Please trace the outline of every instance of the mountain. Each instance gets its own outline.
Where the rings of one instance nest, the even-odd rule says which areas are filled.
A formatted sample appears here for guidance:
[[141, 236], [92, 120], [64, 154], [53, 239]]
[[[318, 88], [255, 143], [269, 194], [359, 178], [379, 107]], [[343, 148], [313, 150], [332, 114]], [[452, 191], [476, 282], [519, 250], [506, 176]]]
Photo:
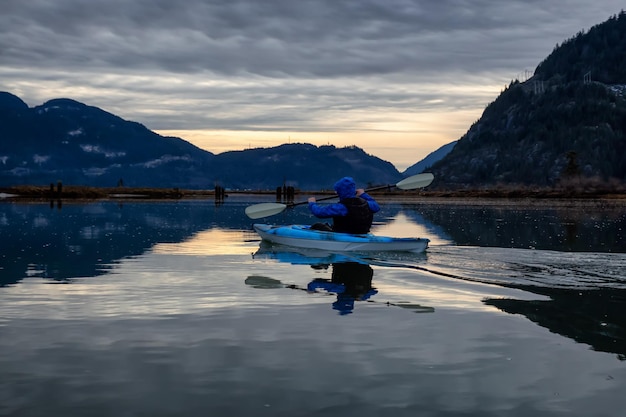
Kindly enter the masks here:
[[623, 11], [607, 21], [575, 36], [556, 48], [535, 70], [533, 77], [524, 82], [514, 81], [484, 111], [481, 117], [458, 142], [452, 151], [431, 168], [435, 178], [432, 188], [460, 188], [506, 184], [551, 186], [568, 177], [596, 178], [601, 181], [626, 181], [626, 15]]
[[0, 92], [0, 111], [15, 112], [24, 111], [28, 111], [28, 105], [18, 97], [8, 93], [4, 92]]
[[54, 99], [31, 109], [18, 98], [8, 93], [0, 93], [0, 184], [10, 185], [25, 184], [45, 184], [60, 181], [71, 184], [99, 186], [114, 186], [121, 180], [130, 185], [177, 187], [188, 186], [202, 186], [205, 182], [203, 172], [209, 167], [214, 155], [180, 139], [160, 136], [138, 123], [127, 121], [100, 109], [69, 99]]
[[121, 184], [125, 186], [198, 189], [212, 189], [217, 183], [225, 188], [248, 189], [273, 189], [286, 183], [301, 189], [328, 189], [340, 176], [351, 175], [362, 186], [395, 183], [402, 177], [392, 164], [366, 153], [358, 147], [337, 148], [333, 146], [316, 146], [308, 144], [292, 144], [269, 148], [261, 148], [215, 154], [201, 149], [179, 138], [160, 136], [139, 123], [128, 121], [100, 109], [66, 98], [52, 100], [31, 109], [19, 98], [7, 92], [0, 92], [0, 186], [29, 184], [44, 185], [60, 181], [66, 184], [111, 187]]
[[456, 145], [457, 141], [454, 141], [445, 145], [444, 145], [433, 152], [429, 154], [422, 160], [407, 168], [402, 174], [402, 175], [406, 177], [422, 173], [444, 157], [451, 152], [455, 145]]
[[220, 180], [228, 183], [231, 187], [241, 189], [259, 189], [275, 187], [286, 183], [300, 189], [332, 189], [332, 185], [343, 176], [352, 176], [360, 186], [366, 187], [397, 182], [403, 177], [391, 163], [366, 153], [356, 146], [340, 148], [330, 145], [317, 147], [313, 144], [285, 144], [275, 147], [226, 152], [216, 156], [215, 168]]

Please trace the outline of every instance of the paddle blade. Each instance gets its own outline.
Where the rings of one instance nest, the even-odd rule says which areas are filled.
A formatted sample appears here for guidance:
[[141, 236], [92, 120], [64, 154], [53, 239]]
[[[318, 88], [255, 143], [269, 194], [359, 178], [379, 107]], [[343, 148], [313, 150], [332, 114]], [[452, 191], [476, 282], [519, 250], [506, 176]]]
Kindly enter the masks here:
[[263, 289], [267, 289], [284, 288], [285, 286], [281, 281], [271, 278], [263, 276], [253, 275], [245, 279], [245, 284], [251, 286], [255, 288]]
[[408, 190], [426, 187], [432, 183], [434, 176], [432, 173], [424, 173], [422, 174], [418, 174], [404, 179], [396, 184], [396, 187], [403, 190]]
[[252, 219], [256, 219], [271, 216], [279, 213], [285, 210], [287, 206], [285, 204], [277, 203], [261, 203], [255, 205], [249, 206], [245, 209], [245, 213], [248, 217]]

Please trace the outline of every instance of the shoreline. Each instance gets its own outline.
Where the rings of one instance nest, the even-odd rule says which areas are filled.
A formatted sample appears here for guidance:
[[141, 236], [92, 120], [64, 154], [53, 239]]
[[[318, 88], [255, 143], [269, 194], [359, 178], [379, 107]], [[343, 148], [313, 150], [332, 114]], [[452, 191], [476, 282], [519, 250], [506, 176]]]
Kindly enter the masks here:
[[[626, 193], [621, 191], [554, 189], [531, 190], [510, 188], [510, 189], [474, 190], [446, 190], [430, 191], [420, 190], [404, 191], [396, 189], [371, 192], [372, 197], [383, 198], [397, 202], [439, 204], [457, 204], [510, 205], [524, 201], [539, 205], [543, 202], [552, 204], [559, 200], [570, 203], [597, 202], [611, 203], [617, 205], [626, 205]], [[275, 191], [263, 190], [228, 191], [221, 195], [212, 190], [183, 190], [176, 188], [90, 187], [69, 185], [63, 187], [61, 191], [42, 186], [24, 186], [0, 187], [0, 202], [71, 200], [79, 201], [108, 200], [116, 201], [129, 200], [150, 200], [212, 199], [224, 201], [229, 195], [236, 196], [253, 195], [271, 196], [276, 195]], [[335, 194], [328, 190], [318, 190], [314, 191], [297, 191], [294, 200], [303, 200], [312, 195], [318, 196]]]

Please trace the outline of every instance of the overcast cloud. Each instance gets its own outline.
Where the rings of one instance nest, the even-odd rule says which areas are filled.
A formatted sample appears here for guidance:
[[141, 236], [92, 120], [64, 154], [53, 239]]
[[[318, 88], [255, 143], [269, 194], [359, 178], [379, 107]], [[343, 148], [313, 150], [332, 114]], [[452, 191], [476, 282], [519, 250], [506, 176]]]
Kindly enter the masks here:
[[[338, 146], [347, 140], [403, 168], [440, 146], [460, 137], [513, 78], [523, 78], [560, 43], [622, 11], [624, 0], [567, 0], [546, 2], [540, 0], [204, 0], [1, 0], [0, 29], [0, 90], [12, 92], [34, 107], [52, 98], [69, 97], [141, 123], [156, 131], [189, 133], [185, 138], [213, 152], [248, 147], [254, 132], [274, 133], [274, 144], [287, 142], [287, 135], [298, 134], [298, 141], [320, 142], [314, 131]], [[222, 141], [209, 134], [202, 138], [201, 132], [221, 131]]]

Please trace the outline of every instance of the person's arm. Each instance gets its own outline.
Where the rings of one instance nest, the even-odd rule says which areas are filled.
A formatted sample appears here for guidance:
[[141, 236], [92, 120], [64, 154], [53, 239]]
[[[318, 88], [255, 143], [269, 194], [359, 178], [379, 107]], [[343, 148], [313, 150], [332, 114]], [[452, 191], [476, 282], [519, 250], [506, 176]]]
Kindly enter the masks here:
[[377, 202], [362, 189], [358, 189], [356, 193], [357, 196], [362, 198], [367, 201], [370, 209], [374, 214], [380, 210], [380, 207]]
[[315, 202], [316, 201], [314, 197], [308, 198], [308, 206], [312, 214], [319, 218], [328, 218], [338, 216], [343, 216], [347, 215], [348, 211], [346, 207], [343, 204], [337, 203], [326, 205], [320, 205]]

